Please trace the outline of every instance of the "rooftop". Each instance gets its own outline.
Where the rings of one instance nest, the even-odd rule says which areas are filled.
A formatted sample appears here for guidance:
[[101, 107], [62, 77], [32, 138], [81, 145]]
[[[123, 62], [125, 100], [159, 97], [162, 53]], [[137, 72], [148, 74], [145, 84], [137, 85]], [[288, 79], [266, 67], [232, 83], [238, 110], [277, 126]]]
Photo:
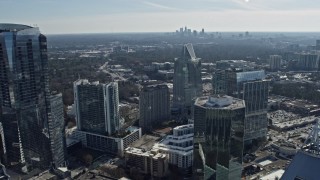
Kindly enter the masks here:
[[234, 98], [230, 96], [222, 95], [223, 96], [217, 95], [213, 96], [208, 96], [200, 97], [196, 99], [195, 104], [197, 106], [201, 106], [206, 108], [221, 109], [236, 109], [245, 107], [244, 101], [240, 99]]
[[151, 150], [155, 143], [159, 141], [160, 139], [159, 137], [148, 135], [143, 135], [140, 139], [134, 142], [130, 145], [130, 147], [142, 149], [146, 151], [147, 151]]
[[21, 30], [33, 28], [33, 27], [25, 25], [19, 24], [0, 23], [0, 32], [2, 31], [6, 31], [10, 32], [15, 31], [19, 31]]

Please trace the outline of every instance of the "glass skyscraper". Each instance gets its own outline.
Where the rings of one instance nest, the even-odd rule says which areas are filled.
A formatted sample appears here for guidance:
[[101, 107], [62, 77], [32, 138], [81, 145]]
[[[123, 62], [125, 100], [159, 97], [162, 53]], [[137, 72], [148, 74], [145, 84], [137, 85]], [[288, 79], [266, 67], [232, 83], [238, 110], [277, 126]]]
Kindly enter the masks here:
[[245, 105], [245, 101], [228, 96], [213, 96], [211, 97], [200, 97], [195, 101], [194, 108], [194, 156], [193, 171], [194, 179], [234, 180], [241, 179], [244, 138]]
[[39, 28], [15, 24], [0, 24], [0, 97], [2, 109], [1, 121], [4, 129], [4, 135], [8, 164], [12, 165], [15, 161], [24, 162], [28, 170], [35, 168], [45, 169], [49, 167], [52, 161], [52, 156], [50, 140], [49, 121], [48, 115], [50, 112], [50, 94], [48, 77], [47, 41], [45, 36], [40, 33]]
[[229, 69], [227, 70], [222, 70], [218, 71], [213, 74], [213, 84], [214, 94], [224, 94], [232, 96], [241, 99], [245, 100], [246, 108], [245, 134], [245, 140], [249, 142], [254, 139], [262, 138], [266, 137], [267, 133], [267, 128], [268, 124], [267, 119], [267, 110], [269, 83], [270, 81], [265, 79], [265, 73], [263, 70], [259, 71], [255, 71], [241, 72], [234, 70]]
[[196, 57], [192, 44], [185, 44], [183, 48], [181, 57], [175, 61], [174, 66], [173, 90], [173, 108], [178, 109], [183, 116], [187, 116], [191, 114], [191, 107], [196, 97], [202, 95], [201, 67], [201, 63], [200, 58]]

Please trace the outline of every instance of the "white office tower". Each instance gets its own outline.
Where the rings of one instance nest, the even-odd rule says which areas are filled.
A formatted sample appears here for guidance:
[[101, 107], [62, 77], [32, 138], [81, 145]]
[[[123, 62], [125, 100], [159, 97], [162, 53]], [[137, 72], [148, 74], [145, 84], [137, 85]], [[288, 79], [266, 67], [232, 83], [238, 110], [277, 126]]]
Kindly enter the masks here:
[[76, 110], [76, 118], [77, 126], [78, 130], [105, 135], [111, 135], [118, 131], [120, 127], [119, 122], [119, 105], [118, 86], [117, 82], [112, 82], [108, 84], [104, 84], [97, 82], [90, 83], [87, 79], [81, 79], [74, 82], [74, 98]]
[[179, 168], [186, 169], [192, 167], [193, 159], [193, 134], [194, 128], [193, 124], [188, 124], [186, 125], [178, 126], [173, 129], [173, 135], [169, 135], [164, 139], [158, 143], [154, 145], [153, 149], [157, 149], [162, 153], [168, 154], [169, 156], [169, 164], [175, 165]]
[[281, 65], [281, 61], [282, 57], [279, 55], [270, 55], [270, 61], [269, 66], [270, 64], [270, 70], [273, 71], [279, 70]]

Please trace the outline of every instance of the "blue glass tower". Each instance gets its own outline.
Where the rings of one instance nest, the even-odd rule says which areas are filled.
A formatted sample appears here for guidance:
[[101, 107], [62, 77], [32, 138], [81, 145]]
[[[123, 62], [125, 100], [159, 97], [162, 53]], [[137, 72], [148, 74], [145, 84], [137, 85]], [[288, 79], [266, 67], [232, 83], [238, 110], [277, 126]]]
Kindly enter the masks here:
[[1, 122], [5, 130], [3, 134], [5, 141], [5, 145], [8, 164], [17, 163], [24, 163], [29, 171], [34, 168], [45, 169], [51, 165], [52, 159], [49, 128], [48, 122], [50, 121], [48, 115], [50, 112], [50, 94], [48, 78], [47, 38], [39, 32], [39, 28], [15, 24], [0, 24], [0, 98], [2, 110]]

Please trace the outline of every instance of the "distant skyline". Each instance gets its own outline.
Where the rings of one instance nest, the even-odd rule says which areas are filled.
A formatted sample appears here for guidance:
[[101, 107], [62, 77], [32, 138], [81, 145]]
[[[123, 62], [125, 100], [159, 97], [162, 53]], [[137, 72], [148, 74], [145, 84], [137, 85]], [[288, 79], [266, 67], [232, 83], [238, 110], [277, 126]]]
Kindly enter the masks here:
[[199, 31], [203, 28], [207, 31], [226, 31], [285, 32], [320, 32], [320, 25], [317, 18], [320, 17], [320, 1], [312, 0], [89, 0], [69, 0], [65, 1], [61, 0], [0, 0], [0, 23], [14, 23], [30, 25], [37, 25], [43, 33], [48, 34], [92, 33], [144, 32], [173, 32], [180, 27], [189, 26], [187, 27]]

